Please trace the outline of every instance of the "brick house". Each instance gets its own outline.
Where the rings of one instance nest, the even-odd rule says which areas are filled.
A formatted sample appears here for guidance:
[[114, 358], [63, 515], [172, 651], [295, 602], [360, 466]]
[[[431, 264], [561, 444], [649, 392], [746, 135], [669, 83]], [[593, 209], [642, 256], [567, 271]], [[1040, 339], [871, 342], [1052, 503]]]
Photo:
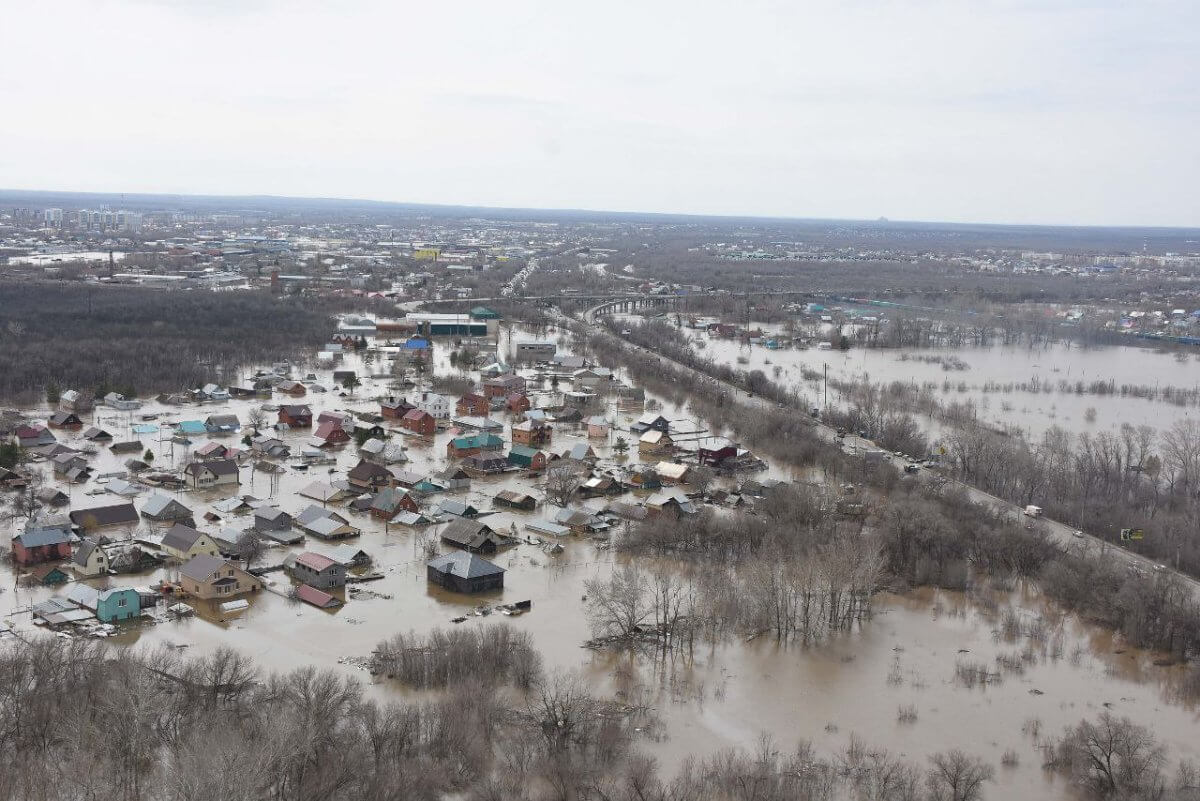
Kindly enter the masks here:
[[413, 408], [402, 417], [401, 424], [405, 429], [414, 433], [426, 436], [431, 436], [436, 432], [437, 426], [437, 421], [432, 415], [425, 411]]
[[456, 405], [456, 414], [459, 416], [467, 416], [486, 417], [490, 410], [490, 405], [488, 399], [482, 395], [477, 393], [468, 393], [460, 398]]

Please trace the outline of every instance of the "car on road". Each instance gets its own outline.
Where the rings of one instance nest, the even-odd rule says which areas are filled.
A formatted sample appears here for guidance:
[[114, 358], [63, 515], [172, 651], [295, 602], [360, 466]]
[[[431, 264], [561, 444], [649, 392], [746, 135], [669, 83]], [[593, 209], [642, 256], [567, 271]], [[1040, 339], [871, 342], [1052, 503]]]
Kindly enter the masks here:
[[1084, 532], [1078, 530], [1073, 533], [1073, 537], [1078, 538], [1082, 538], [1085, 536]]
[[1161, 564], [1156, 564], [1153, 569], [1157, 572], [1161, 572], [1166, 570], [1167, 569], [1165, 565]]

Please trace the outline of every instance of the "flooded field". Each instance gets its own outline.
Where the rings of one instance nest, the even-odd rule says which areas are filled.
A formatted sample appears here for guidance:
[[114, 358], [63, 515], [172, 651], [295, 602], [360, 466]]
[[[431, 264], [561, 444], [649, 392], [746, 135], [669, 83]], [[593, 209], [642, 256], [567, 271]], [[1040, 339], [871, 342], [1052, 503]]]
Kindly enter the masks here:
[[[687, 330], [688, 337], [701, 344], [701, 353], [739, 365], [743, 369], [760, 369], [775, 380], [800, 389], [817, 407], [825, 403], [821, 380], [803, 380], [801, 369], [823, 372], [827, 364], [830, 381], [900, 382], [935, 385], [934, 397], [943, 405], [970, 401], [977, 405], [979, 418], [999, 426], [1018, 427], [1033, 440], [1054, 424], [1074, 433], [1118, 429], [1122, 423], [1167, 428], [1177, 419], [1200, 417], [1194, 398], [1200, 390], [1200, 354], [1159, 352], [1146, 348], [1123, 346], [1081, 348], [1064, 342], [1035, 348], [998, 346], [982, 348], [821, 350], [816, 348], [771, 350], [761, 345], [752, 346]], [[1118, 389], [1123, 385], [1160, 389], [1169, 387], [1194, 393], [1191, 402], [1181, 404], [1165, 400], [1061, 390], [1061, 381], [1072, 385], [1112, 381]], [[845, 399], [830, 386], [829, 403], [840, 404]], [[925, 419], [921, 422], [936, 433], [936, 421]], [[966, 369], [945, 369], [946, 363], [961, 365]]]
[[[733, 746], [752, 748], [764, 731], [784, 750], [806, 737], [826, 752], [845, 747], [851, 734], [915, 761], [950, 747], [962, 747], [998, 766], [988, 798], [1061, 798], [1067, 789], [1042, 771], [1037, 742], [1106, 709], [1148, 726], [1169, 746], [1171, 759], [1200, 758], [1200, 711], [1173, 702], [1178, 668], [1155, 666], [1154, 655], [1124, 648], [1104, 632], [1049, 608], [1031, 591], [970, 596], [929, 590], [878, 599], [874, 618], [816, 648], [782, 647], [767, 638], [698, 645], [693, 654], [659, 659], [589, 650], [583, 586], [586, 579], [608, 577], [618, 559], [605, 543], [565, 536], [559, 555], [527, 542], [489, 558], [507, 570], [504, 590], [469, 596], [447, 592], [427, 583], [420, 538], [437, 533], [396, 526], [337, 506], [363, 534], [347, 541], [370, 554], [381, 579], [336, 592], [346, 605], [329, 612], [288, 599], [288, 574], [274, 571], [266, 591], [249, 596], [250, 609], [226, 616], [215, 606], [200, 602], [195, 617], [123, 625], [112, 646], [164, 646], [202, 653], [226, 644], [251, 655], [266, 670], [288, 670], [308, 663], [358, 676], [380, 697], [403, 692], [393, 682], [374, 680], [355, 664], [396, 631], [505, 624], [530, 632], [548, 667], [582, 671], [599, 691], [634, 695], [652, 705], [662, 720], [643, 744], [670, 776], [685, 758]], [[240, 487], [220, 492], [177, 491], [170, 494], [191, 509], [201, 530], [250, 525], [245, 515], [204, 522], [214, 503], [239, 492], [270, 500], [295, 515], [311, 503], [296, 493], [311, 481], [342, 479], [359, 458], [352, 442], [334, 452], [334, 462], [298, 470], [290, 466], [276, 479], [243, 467]], [[835, 365], [842, 370], [934, 379], [936, 365], [900, 362], [895, 353], [741, 350], [733, 343], [712, 341], [709, 351], [748, 356], [751, 367]], [[353, 356], [337, 369], [356, 369], [364, 384], [350, 396], [339, 395], [328, 369], [299, 368], [332, 391], [302, 398], [314, 411], [376, 411], [391, 381], [383, 356], [367, 361]], [[158, 414], [155, 425], [233, 412], [242, 420], [263, 401], [235, 401], [197, 406], [148, 405], [131, 414], [100, 409], [83, 422], [106, 427], [121, 441], [143, 415]], [[23, 636], [33, 632], [29, 604], [66, 593], [67, 589], [23, 586], [12, 572], [0, 601], [6, 619]], [[538, 477], [508, 472], [500, 477], [473, 480], [470, 489], [446, 494], [488, 511], [501, 488], [543, 496]], [[389, 428], [408, 450], [405, 468], [425, 475], [446, 467], [447, 430], [426, 441]], [[548, 449], [558, 454], [581, 441], [593, 446], [602, 468], [620, 462], [612, 447], [620, 431], [589, 440], [584, 432], [559, 426]], [[155, 465], [185, 464], [191, 450], [209, 441], [203, 434], [186, 447], [147, 433], [141, 443], [156, 454]], [[483, 519], [493, 529], [526, 537], [525, 524], [547, 515], [541, 507], [533, 512], [496, 510]], [[1072, 375], [1113, 365], [1114, 354], [1071, 351], [1054, 355]], [[95, 494], [95, 480], [70, 488], [72, 510], [119, 502], [113, 494]], [[146, 586], [178, 573], [170, 566], [152, 573], [86, 581], [94, 586]], [[327, 554], [337, 545], [311, 537], [301, 546], [271, 548], [260, 564], [273, 566], [301, 548]], [[531, 600], [532, 611], [517, 617], [474, 614], [477, 606]], [[975, 370], [1001, 370], [1009, 356], [992, 351], [963, 356]], [[120, 470], [123, 459], [101, 448], [91, 463], [96, 474]], [[533, 331], [503, 329], [497, 348], [505, 356], [512, 338], [534, 338]], [[297, 452], [312, 432], [295, 430], [278, 434]], [[450, 347], [438, 342], [434, 357], [438, 372], [448, 372]], [[152, 540], [166, 525], [142, 523], [136, 535]], [[610, 407], [608, 416], [624, 429], [635, 415]], [[1010, 749], [1020, 757], [1016, 765], [1000, 769], [1002, 755]], [[80, 446], [79, 434], [58, 432], [60, 441]], [[511, 415], [495, 413], [508, 440]], [[772, 465], [767, 475], [789, 479], [788, 471]], [[549, 379], [522, 372], [550, 392]], [[665, 416], [684, 419], [687, 409], [667, 409]], [[9, 535], [24, 521], [4, 518]], [[139, 509], [151, 490], [133, 499]], [[240, 434], [220, 441], [236, 446]]]

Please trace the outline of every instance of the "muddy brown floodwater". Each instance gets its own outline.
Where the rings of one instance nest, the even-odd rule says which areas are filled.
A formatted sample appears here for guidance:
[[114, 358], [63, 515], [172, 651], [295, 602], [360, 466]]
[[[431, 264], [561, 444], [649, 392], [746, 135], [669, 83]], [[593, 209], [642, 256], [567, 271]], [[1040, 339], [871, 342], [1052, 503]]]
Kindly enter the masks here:
[[[1122, 423], [1167, 429], [1175, 420], [1200, 416], [1198, 407], [1117, 394], [1102, 395], [1059, 391], [1059, 383], [1115, 382], [1115, 386], [1171, 387], [1195, 392], [1200, 386], [1200, 372], [1195, 365], [1200, 352], [1193, 349], [1174, 354], [1139, 346], [1101, 346], [1085, 348], [1062, 342], [1038, 347], [995, 346], [924, 349], [901, 348], [893, 349], [852, 348], [848, 351], [809, 349], [772, 350], [684, 329], [702, 355], [727, 360], [745, 370], [760, 369], [773, 378], [775, 367], [781, 368], [777, 381], [798, 389], [819, 405], [823, 405], [821, 382], [802, 380], [802, 369], [821, 372], [827, 364], [830, 381], [899, 382], [937, 385], [933, 396], [943, 405], [972, 401], [977, 405], [979, 419], [997, 425], [1020, 427], [1029, 439], [1037, 439], [1054, 424], [1076, 434], [1119, 429]], [[966, 370], [944, 370], [940, 363], [926, 360], [952, 357], [966, 363]], [[921, 416], [920, 423], [935, 436], [941, 431], [937, 421]], [[839, 405], [844, 400], [830, 387], [829, 403]], [[1036, 384], [1051, 391], [1030, 391], [1019, 388]]]
[[[346, 605], [330, 613], [286, 599], [290, 578], [273, 572], [270, 590], [250, 597], [250, 608], [223, 621], [218, 609], [202, 604], [195, 618], [123, 626], [113, 646], [169, 646], [200, 654], [226, 644], [253, 656], [264, 669], [283, 671], [310, 664], [356, 675], [381, 697], [406, 693], [393, 682], [375, 680], [344, 658], [368, 656], [377, 643], [398, 631], [452, 627], [451, 618], [466, 614], [464, 626], [510, 625], [530, 632], [548, 667], [583, 671], [598, 692], [636, 692], [656, 708], [662, 724], [643, 745], [670, 776], [687, 756], [709, 754], [726, 747], [753, 747], [764, 731], [784, 750], [805, 737], [827, 753], [844, 747], [853, 732], [869, 744], [919, 762], [935, 751], [957, 747], [982, 756], [998, 768], [989, 798], [1063, 798], [1067, 786], [1044, 772], [1030, 722], [1037, 721], [1043, 738], [1108, 709], [1153, 729], [1175, 758], [1200, 758], [1200, 712], [1171, 700], [1178, 669], [1153, 665], [1153, 654], [1124, 649], [1105, 632], [1056, 611], [1029, 589], [974, 597], [925, 589], [905, 596], [881, 595], [872, 620], [817, 647], [780, 646], [768, 639], [724, 642], [663, 660], [587, 650], [583, 582], [610, 574], [615, 556], [607, 548], [576, 537], [564, 539], [565, 552], [553, 556], [525, 543], [493, 558], [507, 570], [504, 591], [476, 596], [457, 595], [428, 586], [415, 532], [338, 508], [364, 533], [351, 543], [371, 554], [383, 579], [361, 585], [370, 595], [349, 596]], [[284, 510], [297, 514], [310, 503], [295, 493], [310, 481], [342, 477], [359, 459], [352, 446], [338, 452], [336, 464], [286, 472], [275, 485], [243, 468], [240, 492], [275, 499]], [[244, 420], [256, 402], [233, 401], [199, 407], [147, 407], [130, 417], [99, 409], [98, 421], [122, 440], [141, 414], [157, 413], [174, 422], [230, 411]], [[25, 636], [33, 630], [28, 604], [67, 592], [65, 588], [21, 587], [13, 571], [0, 602], [6, 620]], [[372, 399], [387, 394], [387, 377], [367, 379], [353, 398], [311, 392], [305, 400], [318, 412], [329, 409], [378, 410]], [[494, 493], [505, 488], [541, 494], [535, 478], [508, 473], [502, 478], [480, 480], [454, 496], [491, 510]], [[429, 473], [446, 465], [444, 431], [431, 444], [405, 438], [412, 470]], [[606, 465], [613, 464], [612, 442], [556, 430], [552, 451], [561, 452], [577, 442], [590, 442]], [[517, 617], [473, 615], [476, 605], [532, 600], [532, 612]], [[174, 493], [200, 519], [227, 492], [184, 492]], [[529, 513], [502, 511], [485, 518], [498, 531], [545, 517], [542, 509]], [[145, 586], [174, 572], [169, 568], [149, 574], [88, 580], [88, 584]], [[114, 495], [87, 495], [91, 483], [71, 488], [74, 509], [119, 501]], [[262, 564], [279, 563], [290, 550], [330, 551], [334, 545], [310, 538], [302, 547], [271, 549]], [[987, 665], [990, 681], [969, 686], [958, 674], [958, 663]], [[159, 453], [158, 464], [185, 459], [183, 451], [145, 436], [143, 444]], [[1006, 638], [1001, 611], [1016, 607], [1024, 633]], [[120, 469], [120, 460], [103, 449], [92, 461], [96, 474]], [[348, 362], [363, 374], [387, 371], [380, 359], [368, 365], [356, 358]], [[310, 432], [287, 432], [282, 435], [297, 451]], [[1010, 748], [1020, 756], [1016, 767], [1000, 768], [1001, 755]], [[445, 369], [448, 347], [438, 344], [437, 363]], [[332, 386], [329, 371], [312, 370], [326, 386]], [[770, 474], [787, 479], [791, 471], [772, 465]], [[217, 525], [248, 525], [246, 518], [233, 518]], [[688, 411], [668, 409], [667, 416], [685, 417]], [[499, 346], [504, 354], [510, 336], [506, 331]], [[624, 424], [633, 416], [609, 412]], [[139, 508], [148, 492], [134, 499]]]

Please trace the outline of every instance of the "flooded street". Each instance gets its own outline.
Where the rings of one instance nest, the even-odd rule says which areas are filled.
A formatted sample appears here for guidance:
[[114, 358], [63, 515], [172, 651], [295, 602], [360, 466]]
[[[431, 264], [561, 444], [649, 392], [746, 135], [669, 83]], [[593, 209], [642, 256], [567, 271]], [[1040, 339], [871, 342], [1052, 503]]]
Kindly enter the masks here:
[[[303, 548], [325, 554], [344, 541], [369, 553], [382, 578], [334, 592], [347, 604], [329, 612], [286, 598], [292, 580], [283, 572], [269, 573], [267, 590], [247, 597], [250, 609], [224, 617], [216, 606], [199, 601], [194, 617], [124, 625], [113, 646], [172, 647], [199, 654], [227, 645], [251, 655], [264, 670], [283, 671], [310, 664], [372, 681], [368, 673], [344, 660], [367, 657], [380, 641], [399, 631], [427, 632], [465, 614], [464, 627], [508, 624], [529, 632], [549, 668], [582, 671], [598, 691], [640, 697], [655, 708], [663, 723], [643, 745], [671, 776], [686, 758], [734, 746], [753, 748], [764, 731], [785, 751], [804, 737], [826, 753], [846, 746], [851, 735], [914, 761], [946, 748], [962, 747], [998, 766], [992, 798], [1061, 799], [1067, 788], [1041, 770], [1034, 729], [1044, 738], [1106, 709], [1148, 726], [1169, 746], [1171, 759], [1200, 757], [1200, 712], [1170, 702], [1176, 668], [1156, 667], [1150, 654], [1124, 649], [1103, 632], [1044, 606], [1035, 595], [1006, 594], [982, 604], [960, 594], [928, 590], [877, 599], [874, 619], [817, 647], [779, 646], [768, 638], [697, 646], [691, 659], [679, 653], [662, 660], [584, 649], [589, 630], [583, 599], [585, 580], [609, 576], [616, 558], [606, 544], [565, 536], [561, 555], [524, 543], [489, 558], [507, 571], [503, 591], [461, 596], [428, 584], [419, 532], [337, 506], [363, 534], [334, 544], [311, 537], [302, 546], [270, 548], [260, 565], [274, 565]], [[937, 380], [943, 373], [936, 365], [902, 361], [892, 352], [771, 351], [712, 340], [708, 352], [749, 357], [751, 367], [830, 365], [831, 374]], [[311, 502], [297, 494], [309, 482], [341, 479], [360, 459], [352, 442], [335, 451], [335, 463], [288, 470], [275, 480], [243, 466], [238, 492], [273, 501], [295, 516]], [[200, 406], [163, 406], [152, 402], [132, 414], [100, 409], [83, 422], [107, 427], [119, 442], [144, 415], [159, 414], [155, 425], [233, 412], [242, 420], [263, 401], [236, 400]], [[336, 369], [356, 369], [364, 381], [353, 397], [311, 392], [304, 399], [316, 414], [329, 410], [376, 411], [389, 383], [387, 363], [352, 357]], [[1172, 359], [1138, 352], [1054, 351], [1037, 356], [1039, 366], [1057, 360], [1071, 377], [1107, 374], [1135, 359], [1181, 381]], [[470, 489], [432, 496], [430, 504], [448, 496], [491, 512], [495, 494], [504, 488], [543, 497], [538, 477], [511, 471], [502, 476], [472, 480]], [[28, 605], [66, 592], [64, 588], [21, 586], [13, 571], [0, 601], [8, 621], [25, 636], [33, 630]], [[1033, 357], [992, 350], [961, 354], [972, 366], [969, 380], [1020, 378]], [[406, 469], [428, 475], [447, 466], [445, 430], [428, 442], [387, 426], [408, 451]], [[201, 530], [250, 524], [245, 514], [205, 522], [215, 503], [235, 492], [177, 491], [170, 495], [190, 508]], [[594, 447], [602, 468], [615, 465], [615, 431], [600, 439], [559, 427], [548, 450], [559, 453], [582, 441]], [[550, 506], [529, 512], [496, 509], [481, 519], [493, 529], [526, 537], [525, 523], [545, 518]], [[187, 452], [210, 439], [202, 435], [186, 447], [143, 434], [142, 444], [156, 453], [155, 465], [186, 464]], [[92, 586], [145, 586], [178, 576], [177, 566], [151, 573], [86, 580]], [[94, 480], [71, 488], [72, 510], [117, 502], [118, 496], [84, 494], [98, 487]], [[473, 614], [476, 606], [531, 600], [532, 611], [517, 617]], [[91, 463], [96, 475], [122, 470], [123, 459], [102, 447]], [[960, 662], [987, 665], [987, 682], [969, 686], [957, 675]], [[1015, 603], [1024, 632], [1005, 637], [1000, 607]], [[278, 434], [297, 454], [312, 432], [295, 429]], [[534, 339], [534, 332], [519, 329], [501, 334], [499, 353], [507, 354], [512, 339]], [[1111, 398], [1112, 404], [1144, 405], [1150, 421], [1173, 407]], [[370, 690], [382, 698], [404, 692], [394, 683], [379, 679]], [[439, 372], [449, 372], [449, 345], [437, 343], [434, 358]], [[1098, 426], [1118, 411], [1087, 397], [1069, 400], [1101, 408]], [[317, 382], [332, 389], [331, 371], [302, 367], [293, 376], [316, 372]], [[152, 538], [167, 526], [143, 520], [137, 536]], [[609, 416], [625, 429], [634, 416], [610, 407]], [[1000, 769], [1001, 756], [1010, 749], [1020, 756], [1017, 765]], [[59, 431], [59, 441], [80, 446], [80, 434]], [[507, 438], [512, 415], [496, 413]], [[789, 478], [789, 471], [773, 465], [765, 475]], [[1068, 397], [1051, 394], [1035, 400], [1064, 404]], [[24, 522], [4, 519], [11, 535]], [[687, 410], [663, 410], [668, 417], [683, 418]], [[133, 500], [139, 508], [152, 491], [148, 489]], [[603, 498], [576, 505], [597, 509]], [[1031, 427], [1039, 416], [1031, 411], [1024, 419]], [[241, 434], [219, 440], [235, 446]]]

